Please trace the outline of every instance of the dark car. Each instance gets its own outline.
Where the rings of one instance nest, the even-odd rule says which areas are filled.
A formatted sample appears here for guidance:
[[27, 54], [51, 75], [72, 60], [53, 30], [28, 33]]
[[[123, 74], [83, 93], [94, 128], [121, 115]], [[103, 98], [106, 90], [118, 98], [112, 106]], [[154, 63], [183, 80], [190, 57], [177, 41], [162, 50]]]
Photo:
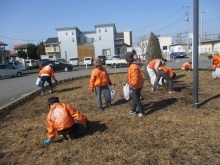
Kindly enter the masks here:
[[65, 71], [66, 72], [74, 70], [73, 69], [73, 65], [63, 62], [59, 61], [45, 61], [41, 63], [39, 67], [40, 69], [45, 66], [51, 64], [53, 65], [53, 70], [56, 71]]
[[108, 58], [104, 55], [101, 55], [97, 57], [97, 60], [100, 60], [102, 63], [103, 64], [105, 65], [105, 60]]

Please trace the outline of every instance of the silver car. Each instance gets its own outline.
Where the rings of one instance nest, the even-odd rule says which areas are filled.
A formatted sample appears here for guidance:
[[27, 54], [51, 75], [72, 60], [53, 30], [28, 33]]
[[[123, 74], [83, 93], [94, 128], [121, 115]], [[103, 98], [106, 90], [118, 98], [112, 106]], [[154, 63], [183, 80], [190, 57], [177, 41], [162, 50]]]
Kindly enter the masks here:
[[22, 76], [22, 72], [21, 69], [20, 69], [16, 67], [11, 65], [1, 64], [0, 65], [0, 78], [7, 77], [20, 77]]

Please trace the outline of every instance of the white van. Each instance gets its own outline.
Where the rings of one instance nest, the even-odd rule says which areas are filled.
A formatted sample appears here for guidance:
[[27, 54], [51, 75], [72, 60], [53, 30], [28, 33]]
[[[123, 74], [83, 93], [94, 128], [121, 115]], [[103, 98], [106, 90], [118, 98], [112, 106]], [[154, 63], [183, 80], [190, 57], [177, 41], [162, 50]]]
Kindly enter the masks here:
[[74, 66], [79, 66], [79, 58], [75, 57], [72, 57], [69, 59], [69, 63], [73, 65]]
[[84, 62], [83, 60], [84, 65], [93, 65], [93, 58], [91, 57], [84, 57]]
[[31, 59], [27, 60], [26, 59], [26, 64], [28, 68], [29, 69], [33, 69], [31, 68], [37, 67], [37, 62], [35, 60]]

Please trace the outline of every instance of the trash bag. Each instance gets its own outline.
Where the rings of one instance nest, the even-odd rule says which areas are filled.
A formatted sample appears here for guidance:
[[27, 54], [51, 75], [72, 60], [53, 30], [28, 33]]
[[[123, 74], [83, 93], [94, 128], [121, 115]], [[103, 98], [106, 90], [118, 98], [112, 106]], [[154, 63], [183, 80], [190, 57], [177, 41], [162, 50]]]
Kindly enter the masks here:
[[36, 85], [40, 87], [41, 85], [41, 78], [38, 77], [36, 81]]
[[218, 67], [214, 70], [216, 71], [212, 71], [212, 78], [215, 79], [220, 79], [220, 67]]
[[127, 101], [128, 100], [131, 98], [131, 92], [132, 92], [129, 88], [129, 84], [127, 83], [123, 86], [123, 91], [124, 97]]

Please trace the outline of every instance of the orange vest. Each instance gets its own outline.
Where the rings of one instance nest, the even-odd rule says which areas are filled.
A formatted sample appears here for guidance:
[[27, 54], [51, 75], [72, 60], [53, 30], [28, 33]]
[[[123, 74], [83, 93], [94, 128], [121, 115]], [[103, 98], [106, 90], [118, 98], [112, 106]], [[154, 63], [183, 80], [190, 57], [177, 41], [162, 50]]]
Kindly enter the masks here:
[[166, 66], [161, 66], [160, 65], [159, 70], [163, 70], [165, 73], [169, 74], [169, 75], [172, 79], [175, 73], [171, 70], [172, 69]]
[[192, 65], [188, 62], [184, 63], [183, 63], [181, 68], [184, 69], [189, 68], [187, 69], [192, 70]]
[[51, 139], [52, 141], [55, 137], [55, 131], [60, 131], [69, 128], [73, 125], [74, 125], [76, 121], [79, 121], [83, 123], [84, 124], [86, 124], [87, 120], [88, 120], [86, 116], [85, 116], [81, 113], [75, 109], [70, 105], [62, 103], [56, 103], [50, 106], [50, 108], [51, 108], [48, 114], [47, 119], [47, 137]]
[[[149, 68], [154, 69], [155, 69], [156, 62], [159, 62], [160, 64], [161, 60], [162, 59], [154, 59], [150, 61], [148, 65]], [[158, 65], [159, 67], [159, 64]]]
[[213, 60], [212, 69], [214, 69], [214, 70], [218, 67], [220, 67], [220, 55], [213, 55]]
[[137, 64], [131, 63], [128, 68], [128, 77], [129, 85], [132, 85], [133, 87], [133, 89], [135, 89], [143, 87], [144, 83], [144, 80], [143, 75], [140, 68]]
[[54, 73], [53, 69], [48, 65], [46, 66], [45, 66], [40, 70], [39, 75], [40, 76], [49, 76], [54, 79], [52, 80], [55, 80], [56, 79]]
[[101, 69], [96, 68], [94, 69], [93, 70], [91, 74], [90, 81], [90, 88], [93, 88], [97, 86], [98, 87], [104, 86], [109, 84], [111, 81], [105, 68], [102, 67]]

